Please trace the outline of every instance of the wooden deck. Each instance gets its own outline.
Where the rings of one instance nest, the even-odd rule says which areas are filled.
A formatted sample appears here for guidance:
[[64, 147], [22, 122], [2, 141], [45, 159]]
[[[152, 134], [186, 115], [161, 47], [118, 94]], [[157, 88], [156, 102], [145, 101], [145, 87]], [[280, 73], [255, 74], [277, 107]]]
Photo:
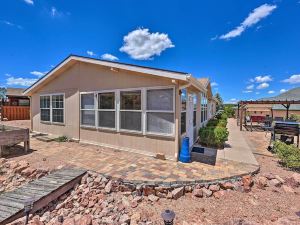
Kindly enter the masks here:
[[81, 178], [87, 171], [79, 169], [71, 168], [73, 169], [64, 169], [56, 171], [40, 179], [31, 182], [13, 191], [9, 192], [5, 192], [0, 195], [0, 225], [6, 224], [11, 222], [21, 217], [25, 216], [24, 209], [24, 202], [28, 199], [34, 199], [33, 209], [31, 210], [31, 214], [32, 213], [42, 208], [52, 201], [56, 199], [63, 194], [69, 190], [74, 187], [75, 184], [79, 182]]

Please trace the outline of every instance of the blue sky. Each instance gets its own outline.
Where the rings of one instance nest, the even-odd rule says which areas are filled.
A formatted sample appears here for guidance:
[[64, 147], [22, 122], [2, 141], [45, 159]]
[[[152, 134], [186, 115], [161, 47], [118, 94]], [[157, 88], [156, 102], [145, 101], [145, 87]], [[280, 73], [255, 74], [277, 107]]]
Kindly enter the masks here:
[[70, 54], [75, 54], [118, 61], [187, 72], [196, 77], [209, 77], [214, 84], [214, 92], [218, 91], [226, 102], [233, 102], [240, 99], [255, 99], [279, 94], [280, 92], [300, 85], [300, 0], [269, 1], [239, 0], [182, 1], [178, 0], [167, 1], [113, 0], [108, 1], [92, 0], [87, 1], [51, 0], [2, 0], [0, 10], [0, 85], [8, 87], [25, 87], [37, 79]]

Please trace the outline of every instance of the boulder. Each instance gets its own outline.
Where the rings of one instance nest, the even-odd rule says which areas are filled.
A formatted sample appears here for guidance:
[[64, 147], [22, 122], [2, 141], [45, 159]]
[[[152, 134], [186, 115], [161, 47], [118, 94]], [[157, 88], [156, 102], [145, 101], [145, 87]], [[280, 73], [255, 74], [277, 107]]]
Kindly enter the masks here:
[[277, 179], [271, 179], [269, 182], [270, 186], [280, 187], [282, 183]]
[[253, 187], [253, 181], [251, 175], [247, 175], [242, 177], [242, 181], [245, 193], [246, 192], [252, 191], [251, 190], [252, 185]]
[[266, 177], [262, 176], [260, 176], [259, 178], [258, 176], [257, 183], [258, 188], [263, 189], [268, 186], [268, 179]]
[[203, 193], [202, 189], [194, 189], [193, 192], [193, 196], [197, 197], [200, 198], [198, 197], [203, 197]]
[[220, 190], [220, 186], [216, 184], [215, 185], [211, 185], [209, 186], [209, 190], [213, 191], [214, 192], [219, 191]]
[[112, 181], [111, 180], [106, 184], [105, 189], [104, 189], [107, 194], [110, 193], [111, 193], [112, 187]]
[[148, 196], [148, 200], [152, 201], [150, 202], [155, 202], [159, 200], [159, 197], [156, 196], [152, 194]]
[[153, 187], [149, 186], [145, 186], [143, 189], [143, 194], [144, 196], [148, 196], [152, 194], [154, 195], [155, 193], [155, 189]]
[[221, 183], [220, 186], [221, 188], [226, 190], [229, 189], [234, 189], [234, 187], [235, 187], [233, 183], [229, 182], [224, 182], [226, 183]]
[[92, 225], [92, 216], [89, 214], [82, 216], [77, 222], [76, 220], [76, 225]]
[[219, 190], [221, 191], [217, 191], [213, 193], [213, 196], [218, 199], [225, 195], [225, 191], [223, 190]]
[[205, 197], [210, 197], [212, 195], [212, 191], [204, 187], [201, 189], [203, 193], [204, 198]]
[[172, 191], [172, 195], [175, 200], [176, 200], [184, 195], [184, 187], [179, 187], [181, 188], [177, 188]]
[[299, 186], [300, 184], [300, 174], [298, 173], [294, 173], [292, 174], [292, 178]]
[[21, 175], [27, 177], [31, 176], [36, 170], [35, 168], [29, 167], [27, 168], [22, 171], [21, 170]]
[[275, 179], [275, 175], [271, 173], [265, 173], [262, 175], [268, 179], [268, 180]]

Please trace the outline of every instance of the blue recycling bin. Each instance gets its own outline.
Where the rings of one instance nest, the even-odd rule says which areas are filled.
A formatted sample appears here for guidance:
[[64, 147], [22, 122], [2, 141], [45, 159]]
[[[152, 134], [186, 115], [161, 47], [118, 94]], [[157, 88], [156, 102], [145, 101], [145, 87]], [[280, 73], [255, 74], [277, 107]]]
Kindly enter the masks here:
[[191, 161], [191, 157], [189, 149], [189, 137], [185, 137], [182, 142], [179, 158], [179, 161], [185, 163], [189, 163]]

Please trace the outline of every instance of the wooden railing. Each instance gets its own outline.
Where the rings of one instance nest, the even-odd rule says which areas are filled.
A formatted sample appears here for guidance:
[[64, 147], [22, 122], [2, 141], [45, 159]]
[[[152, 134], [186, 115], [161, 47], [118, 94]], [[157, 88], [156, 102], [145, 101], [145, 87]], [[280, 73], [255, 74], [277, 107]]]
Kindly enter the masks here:
[[30, 118], [30, 106], [2, 106], [1, 109], [1, 118], [2, 120], [6, 118], [8, 120], [29, 120]]

